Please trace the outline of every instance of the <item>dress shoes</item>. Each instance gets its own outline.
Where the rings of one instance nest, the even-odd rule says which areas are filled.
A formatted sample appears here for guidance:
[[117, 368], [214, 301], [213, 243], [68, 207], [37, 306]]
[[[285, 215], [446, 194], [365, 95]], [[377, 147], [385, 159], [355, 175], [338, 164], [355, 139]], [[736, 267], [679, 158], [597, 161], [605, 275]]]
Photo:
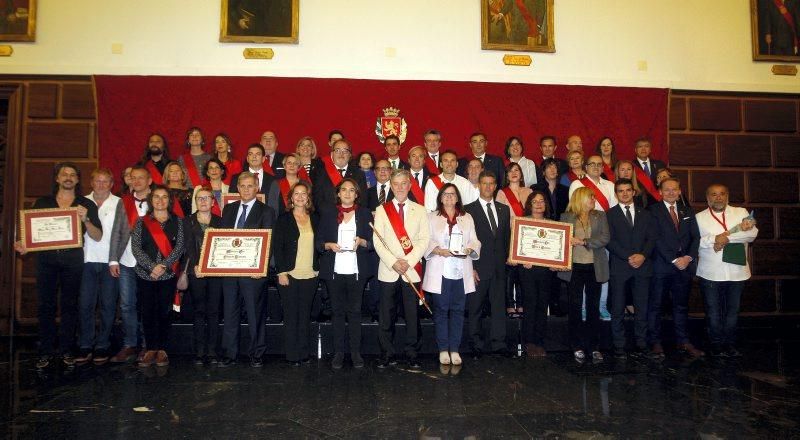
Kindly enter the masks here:
[[662, 345], [659, 343], [654, 343], [650, 351], [650, 357], [657, 360], [662, 359], [666, 356], [665, 355]]
[[339, 369], [343, 368], [344, 358], [344, 353], [340, 352], [336, 352], [332, 360], [331, 365], [333, 369]]
[[678, 351], [682, 353], [691, 357], [696, 358], [704, 357], [705, 353], [692, 345], [693, 344], [688, 343], [686, 344], [682, 344], [677, 346]]
[[624, 348], [615, 348], [613, 354], [614, 358], [620, 360], [626, 360], [627, 358], [627, 354]]
[[361, 355], [358, 353], [351, 353], [351, 358], [353, 365], [354, 368], [363, 368], [365, 364], [363, 359]]
[[235, 366], [236, 362], [234, 359], [227, 357], [223, 357], [222, 360], [217, 363], [217, 366], [221, 368], [226, 368], [230, 367]]
[[384, 369], [394, 366], [398, 363], [397, 362], [392, 356], [384, 356], [379, 360], [377, 364], [377, 368]]
[[730, 358], [737, 358], [742, 357], [742, 353], [732, 346], [729, 346], [725, 352], [726, 356]]
[[169, 359], [167, 353], [163, 350], [159, 350], [156, 352], [155, 365], [159, 367], [164, 367], [169, 365]]
[[407, 365], [409, 369], [413, 370], [417, 370], [421, 369], [421, 365], [418, 359], [417, 359], [415, 355], [414, 357], [409, 357], [407, 360]]
[[261, 358], [257, 357], [251, 357], [249, 363], [250, 367], [255, 368], [259, 368], [263, 367], [263, 361]]
[[123, 347], [118, 353], [113, 356], [110, 360], [111, 363], [124, 363], [133, 362], [137, 357], [137, 351], [135, 347]]

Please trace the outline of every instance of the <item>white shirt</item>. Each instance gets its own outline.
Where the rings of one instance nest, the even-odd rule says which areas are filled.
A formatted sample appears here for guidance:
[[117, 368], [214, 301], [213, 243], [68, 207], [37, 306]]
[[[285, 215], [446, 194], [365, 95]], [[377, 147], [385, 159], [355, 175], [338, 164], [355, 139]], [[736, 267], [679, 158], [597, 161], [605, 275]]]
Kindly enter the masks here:
[[489, 220], [489, 209], [491, 209], [494, 218], [495, 226], [499, 226], [499, 222], [498, 218], [497, 209], [495, 205], [495, 200], [488, 201], [480, 198], [478, 200], [490, 225], [491, 225], [491, 220]]
[[[460, 258], [450, 257], [444, 260], [443, 272], [442, 273], [443, 277], [452, 280], [461, 280], [464, 276], [464, 263]], [[449, 248], [451, 234], [447, 234], [444, 238], [444, 243], [446, 248]], [[453, 226], [452, 233], [462, 233], [462, 232], [458, 224]]]
[[[108, 263], [109, 259], [111, 233], [115, 217], [117, 206], [121, 199], [110, 193], [108, 197], [98, 209], [98, 216], [101, 222], [103, 234], [99, 242], [90, 238], [87, 231], [84, 236], [84, 262], [104, 263]], [[87, 198], [96, 204], [93, 193], [90, 193]]]
[[[486, 153], [482, 153], [484, 154], [477, 156], [479, 155], [472, 155], [475, 156], [473, 157], [479, 159], [483, 164], [485, 157]], [[469, 158], [468, 157], [468, 161], [473, 159]]]
[[[595, 182], [595, 184], [608, 201], [609, 205], [609, 209], [617, 205], [618, 203], [614, 190], [614, 183], [611, 182], [601, 177], [599, 183]], [[576, 189], [585, 186], [581, 181], [577, 179], [571, 183], [568, 192], [570, 200], [572, 195]], [[604, 209], [600, 203], [596, 200], [595, 207], [596, 210], [604, 211]], [[587, 178], [591, 179], [592, 178], [587, 175]]]
[[[469, 203], [467, 200], [472, 197], [472, 192], [474, 191], [470, 182], [465, 178], [456, 174], [454, 174], [453, 180], [447, 180], [443, 174], [439, 175], [443, 184], [450, 183], [454, 184], [458, 190], [461, 197], [462, 205], [465, 205]], [[428, 179], [425, 186], [425, 207], [428, 212], [436, 211], [437, 199], [439, 191], [432, 179]]]
[[[357, 256], [355, 251], [351, 252], [347, 251], [348, 252], [335, 252], [334, 274], [338, 274], [347, 275], [358, 274]], [[338, 228], [339, 234], [342, 231], [353, 231], [353, 235], [355, 236], [356, 227], [355, 214], [349, 221], [343, 221]]]
[[645, 163], [646, 165], [647, 163], [649, 172], [652, 173], [653, 171], [652, 167], [652, 163], [649, 161], [649, 157], [647, 160], [642, 160], [638, 158], [637, 159], [643, 171], [644, 169], [645, 171]]
[[[696, 219], [701, 237], [699, 245], [697, 276], [710, 281], [744, 281], [751, 277], [749, 258], [745, 266], [722, 262], [723, 251], [715, 252], [713, 248], [716, 235], [726, 231], [724, 227], [713, 217], [709, 208], [697, 214]], [[743, 219], [750, 215], [746, 209], [738, 207], [727, 206], [723, 213], [713, 213], [720, 221], [724, 220], [728, 230], [741, 223]], [[748, 243], [752, 242], [758, 234], [758, 229], [754, 226], [751, 230], [734, 233], [729, 236], [730, 243], [745, 243], [745, 254], [747, 254]]]
[[439, 154], [438, 152], [432, 154], [428, 153], [429, 156], [438, 167], [439, 163], [438, 158], [439, 158]]
[[[524, 186], [530, 186], [537, 183], [536, 164], [532, 160], [528, 159], [523, 156], [516, 163], [522, 168], [523, 178], [524, 182]], [[511, 162], [515, 162], [513, 159], [510, 159]]]
[[255, 175], [256, 177], [257, 183], [256, 187], [258, 192], [262, 191], [261, 190], [264, 171], [263, 169], [255, 170], [251, 168], [249, 168], [249, 172]]
[[240, 217], [245, 206], [247, 207], [245, 221], [252, 211], [253, 206], [256, 199], [255, 198], [247, 203], [241, 202], [237, 212], [236, 219], [234, 224], [235, 226], [238, 222]]
[[627, 218], [627, 208], [629, 207], [630, 212], [633, 224], [635, 225], [636, 217], [635, 207], [633, 203], [631, 203], [628, 205], [623, 204], [619, 203], [620, 207], [622, 210], [623, 215]]

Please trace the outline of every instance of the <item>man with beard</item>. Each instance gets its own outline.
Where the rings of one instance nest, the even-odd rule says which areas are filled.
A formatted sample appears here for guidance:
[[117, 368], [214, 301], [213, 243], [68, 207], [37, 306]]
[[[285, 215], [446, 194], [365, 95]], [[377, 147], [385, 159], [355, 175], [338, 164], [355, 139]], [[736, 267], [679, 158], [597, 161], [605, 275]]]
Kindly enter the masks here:
[[166, 166], [170, 161], [167, 142], [163, 135], [157, 133], [153, 133], [148, 137], [148, 141], [141, 159], [139, 163], [148, 170], [154, 183], [159, 185], [164, 184], [163, 175]]
[[[36, 277], [39, 329], [39, 358], [36, 364], [37, 369], [47, 368], [54, 355], [60, 355], [64, 364], [70, 366], [76, 364], [73, 352], [78, 318], [78, 300], [84, 264], [84, 249], [80, 247], [67, 249], [42, 251], [38, 252], [36, 263]], [[97, 205], [81, 195], [80, 170], [77, 165], [67, 162], [57, 163], [54, 169], [54, 184], [52, 194], [36, 200], [32, 209], [64, 209], [76, 206], [80, 223], [80, 235], [87, 234], [90, 239], [99, 242], [103, 235], [102, 224], [98, 216]], [[27, 250], [23, 241], [17, 241], [14, 245], [15, 250], [22, 255], [26, 254]], [[60, 310], [60, 330], [56, 330], [56, 310]]]

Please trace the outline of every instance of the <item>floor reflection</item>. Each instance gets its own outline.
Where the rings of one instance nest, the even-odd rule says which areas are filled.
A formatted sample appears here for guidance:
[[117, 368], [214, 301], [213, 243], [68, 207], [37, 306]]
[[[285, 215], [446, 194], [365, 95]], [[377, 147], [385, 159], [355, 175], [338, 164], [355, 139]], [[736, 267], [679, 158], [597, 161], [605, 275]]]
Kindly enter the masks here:
[[384, 372], [374, 367], [375, 359], [368, 359], [367, 368], [332, 371], [326, 359], [298, 368], [271, 357], [261, 370], [242, 365], [229, 369], [193, 365], [191, 358], [175, 356], [169, 367], [140, 369], [130, 365], [116, 366], [54, 367], [37, 372], [33, 346], [4, 347], [0, 372], [6, 376], [0, 408], [7, 416], [0, 426], [5, 437], [84, 438], [262, 438], [266, 436], [300, 437], [468, 439], [492, 437], [528, 438], [553, 437], [721, 437], [791, 438], [800, 435], [800, 394], [797, 386], [800, 341], [750, 341], [741, 359], [691, 361], [669, 356], [662, 362], [632, 360], [576, 365], [570, 353], [553, 353], [546, 359], [511, 359], [487, 357], [466, 361], [464, 366], [439, 366], [432, 356], [424, 361], [422, 372], [399, 367]]

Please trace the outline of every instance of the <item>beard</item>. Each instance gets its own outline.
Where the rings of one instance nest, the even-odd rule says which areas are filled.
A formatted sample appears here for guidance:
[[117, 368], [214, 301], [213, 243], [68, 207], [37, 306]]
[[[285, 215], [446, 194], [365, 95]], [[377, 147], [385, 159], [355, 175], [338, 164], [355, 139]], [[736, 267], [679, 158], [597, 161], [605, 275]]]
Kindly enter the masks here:
[[156, 156], [163, 155], [163, 151], [160, 147], [150, 146], [149, 149], [149, 154], [152, 156]]

